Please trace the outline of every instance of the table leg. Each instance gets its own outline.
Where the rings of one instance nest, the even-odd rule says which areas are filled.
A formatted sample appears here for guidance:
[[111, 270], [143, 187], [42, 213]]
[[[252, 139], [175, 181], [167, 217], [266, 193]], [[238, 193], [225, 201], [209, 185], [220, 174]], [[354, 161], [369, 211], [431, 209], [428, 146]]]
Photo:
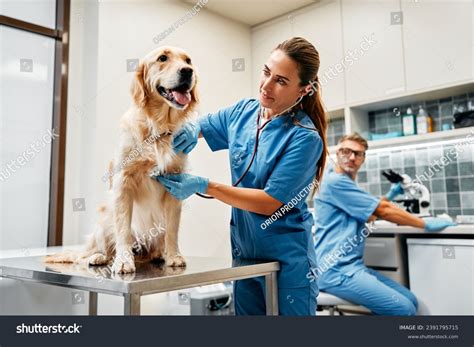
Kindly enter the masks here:
[[278, 294], [277, 273], [273, 272], [270, 274], [265, 276], [266, 299], [266, 315], [278, 315], [279, 311], [278, 306]]
[[98, 292], [89, 292], [89, 316], [96, 316], [97, 314]]
[[140, 306], [141, 296], [138, 294], [124, 294], [124, 315], [140, 315]]

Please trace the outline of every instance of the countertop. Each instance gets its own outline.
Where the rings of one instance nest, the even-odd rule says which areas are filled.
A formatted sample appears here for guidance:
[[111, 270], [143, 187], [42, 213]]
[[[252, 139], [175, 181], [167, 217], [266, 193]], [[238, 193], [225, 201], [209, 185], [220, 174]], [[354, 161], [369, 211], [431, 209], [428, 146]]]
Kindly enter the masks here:
[[456, 226], [449, 227], [439, 232], [428, 232], [423, 229], [406, 226], [402, 226], [392, 223], [385, 221], [375, 221], [373, 227], [371, 234], [425, 234], [434, 237], [437, 235], [474, 235], [474, 224], [460, 224]]

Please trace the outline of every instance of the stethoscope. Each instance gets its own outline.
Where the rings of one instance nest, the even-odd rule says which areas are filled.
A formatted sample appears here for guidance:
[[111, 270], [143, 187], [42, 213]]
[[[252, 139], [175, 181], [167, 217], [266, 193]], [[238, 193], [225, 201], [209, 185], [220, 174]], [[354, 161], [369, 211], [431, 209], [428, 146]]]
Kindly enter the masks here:
[[[256, 120], [256, 137], [254, 146], [252, 156], [244, 172], [243, 173], [232, 186], [235, 187], [243, 180], [249, 171], [255, 159], [257, 152], [260, 136], [262, 131], [269, 123], [275, 119], [288, 113], [290, 118], [293, 119], [295, 125], [298, 126], [315, 131], [318, 129], [304, 126], [295, 118], [295, 111], [292, 109], [296, 106], [302, 101], [304, 95], [301, 95], [295, 103], [283, 111], [279, 113], [264, 123], [260, 125], [261, 118], [265, 108], [260, 106]], [[214, 199], [214, 197], [205, 194], [195, 193], [200, 197], [208, 199]]]

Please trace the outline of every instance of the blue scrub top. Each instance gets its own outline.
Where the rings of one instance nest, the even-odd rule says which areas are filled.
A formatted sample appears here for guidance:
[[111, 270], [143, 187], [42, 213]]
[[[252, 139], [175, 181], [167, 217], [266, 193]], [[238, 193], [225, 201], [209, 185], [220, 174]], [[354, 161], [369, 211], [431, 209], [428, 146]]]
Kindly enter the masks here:
[[316, 272], [318, 287], [322, 289], [339, 284], [342, 280], [342, 274], [350, 276], [360, 269], [364, 267], [363, 256], [365, 241], [370, 231], [365, 224], [380, 203], [379, 199], [374, 197], [363, 190], [347, 175], [343, 173], [338, 173], [330, 169], [324, 176], [320, 190], [314, 201], [316, 234], [315, 235], [315, 245], [318, 267]]
[[[233, 258], [264, 259], [280, 261], [281, 270], [278, 276], [279, 287], [290, 288], [309, 286], [308, 274], [315, 265], [314, 243], [311, 234], [313, 219], [307, 208], [305, 200], [309, 192], [306, 187], [311, 186], [316, 173], [317, 164], [322, 152], [322, 141], [317, 131], [303, 128], [295, 125], [288, 115], [275, 118], [261, 131], [257, 153], [255, 160], [239, 187], [262, 189], [272, 197], [292, 208], [283, 215], [265, 222], [270, 217], [232, 207], [232, 216], [230, 221]], [[232, 182], [236, 182], [246, 169], [251, 159], [256, 137], [256, 124], [260, 103], [254, 99], [244, 99], [232, 106], [221, 110], [214, 114], [210, 114], [200, 119], [201, 132], [212, 151], [229, 149], [229, 154]], [[301, 124], [307, 127], [314, 128], [312, 121], [301, 109], [295, 116]]]

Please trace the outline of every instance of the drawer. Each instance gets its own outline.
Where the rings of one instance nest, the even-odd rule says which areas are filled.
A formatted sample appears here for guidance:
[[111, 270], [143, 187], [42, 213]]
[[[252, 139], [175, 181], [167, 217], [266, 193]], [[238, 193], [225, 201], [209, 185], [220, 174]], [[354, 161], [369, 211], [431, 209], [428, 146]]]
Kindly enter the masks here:
[[381, 267], [396, 268], [400, 267], [401, 263], [400, 257], [401, 257], [399, 248], [396, 241], [395, 237], [389, 236], [391, 237], [371, 237], [367, 238], [365, 247], [364, 256], [364, 261], [367, 266], [376, 267]]

